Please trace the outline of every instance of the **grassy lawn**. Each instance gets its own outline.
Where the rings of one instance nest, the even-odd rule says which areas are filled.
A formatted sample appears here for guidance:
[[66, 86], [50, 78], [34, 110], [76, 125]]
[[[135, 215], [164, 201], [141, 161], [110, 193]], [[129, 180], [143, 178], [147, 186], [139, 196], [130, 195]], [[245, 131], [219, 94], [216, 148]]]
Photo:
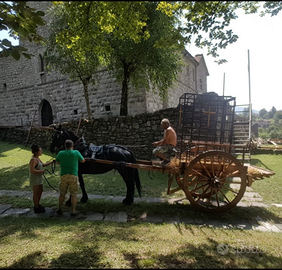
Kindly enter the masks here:
[[281, 257], [282, 251], [281, 245], [282, 237], [281, 233], [234, 230], [214, 229], [199, 226], [179, 224], [162, 224], [126, 223], [74, 221], [63, 222], [53, 219], [44, 220], [28, 218], [1, 218], [0, 268], [37, 268], [65, 268], [81, 268], [85, 269], [98, 268], [112, 268], [116, 269], [129, 268], [181, 269], [196, 268], [204, 269], [267, 268], [280, 268], [282, 261]]
[[[211, 228], [204, 226], [189, 225], [182, 223], [153, 224], [134, 221], [125, 223], [119, 223], [103, 221], [60, 220], [51, 218], [46, 219], [19, 217], [1, 217], [0, 230], [1, 237], [0, 244], [0, 268], [179, 268], [280, 268], [282, 264], [282, 233], [266, 232], [247, 230]], [[133, 216], [139, 216], [144, 213], [160, 215], [168, 217], [172, 216], [200, 218], [204, 216], [211, 219], [228, 221], [232, 223], [239, 220], [252, 220], [259, 216], [270, 222], [282, 223], [282, 209], [271, 204], [282, 204], [281, 197], [282, 155], [252, 155], [252, 164], [275, 171], [276, 175], [253, 183], [252, 188], [262, 196], [269, 208], [253, 207], [246, 208], [236, 207], [225, 213], [215, 215], [197, 211], [188, 203], [171, 205], [163, 203], [135, 203], [130, 206], [124, 206], [121, 202], [107, 201], [102, 199], [90, 200], [85, 204], [78, 203], [77, 210], [82, 212], [95, 211], [95, 212], [124, 211]], [[30, 191], [28, 176], [28, 164], [32, 154], [29, 147], [0, 141], [0, 180], [1, 190], [13, 190]], [[125, 184], [119, 174], [113, 171], [102, 175], [84, 175], [86, 189], [89, 194], [120, 196], [125, 196], [126, 190]], [[139, 170], [140, 178], [143, 189], [142, 197], [173, 197], [166, 193], [168, 179], [166, 174]], [[32, 207], [32, 201], [27, 198], [0, 196], [0, 204], [8, 203], [14, 206], [23, 208]], [[58, 198], [44, 198], [42, 202], [45, 206], [57, 208]], [[52, 175], [47, 173], [46, 176], [51, 185], [57, 188], [60, 176]], [[41, 159], [46, 162], [56, 157], [44, 148]], [[44, 182], [44, 191], [52, 191], [48, 184]], [[174, 197], [184, 197], [184, 193], [180, 190]], [[59, 168], [56, 168], [56, 174], [59, 175]]]

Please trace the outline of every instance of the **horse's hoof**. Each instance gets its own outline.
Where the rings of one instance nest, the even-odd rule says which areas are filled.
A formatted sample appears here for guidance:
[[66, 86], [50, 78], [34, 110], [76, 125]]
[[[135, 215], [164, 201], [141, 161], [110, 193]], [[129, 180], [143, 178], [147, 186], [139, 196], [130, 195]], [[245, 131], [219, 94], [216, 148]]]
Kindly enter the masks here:
[[133, 201], [125, 199], [123, 200], [123, 204], [127, 205], [131, 205], [133, 202]]
[[80, 200], [81, 203], [86, 203], [88, 200], [88, 198], [83, 198], [83, 196]]

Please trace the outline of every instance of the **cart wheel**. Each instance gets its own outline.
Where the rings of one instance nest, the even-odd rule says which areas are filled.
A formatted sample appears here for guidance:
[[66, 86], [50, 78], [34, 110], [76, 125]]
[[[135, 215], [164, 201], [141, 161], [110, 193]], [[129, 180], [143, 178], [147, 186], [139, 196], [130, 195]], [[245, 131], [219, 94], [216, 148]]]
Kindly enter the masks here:
[[176, 173], [175, 176], [176, 181], [179, 187], [183, 190], [183, 177], [181, 177], [179, 173]]
[[242, 165], [234, 156], [226, 152], [212, 150], [200, 154], [191, 161], [186, 167], [183, 182], [183, 189], [189, 202], [204, 212], [223, 212], [228, 210], [235, 206], [242, 198], [246, 189], [247, 167]]

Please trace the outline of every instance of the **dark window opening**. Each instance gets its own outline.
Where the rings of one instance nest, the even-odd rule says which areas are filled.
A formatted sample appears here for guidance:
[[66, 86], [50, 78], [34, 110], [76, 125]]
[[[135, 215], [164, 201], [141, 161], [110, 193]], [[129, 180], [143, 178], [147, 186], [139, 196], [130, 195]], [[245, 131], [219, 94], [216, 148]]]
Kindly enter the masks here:
[[41, 54], [39, 54], [39, 72], [44, 72], [44, 62], [43, 58]]
[[106, 105], [105, 108], [106, 111], [111, 111], [110, 106], [111, 105]]
[[48, 126], [52, 124], [53, 124], [53, 118], [52, 109], [50, 103], [46, 100], [44, 100], [43, 103], [41, 112], [42, 126]]
[[74, 111], [74, 115], [77, 115], [78, 114], [78, 110], [76, 108]]
[[38, 59], [39, 70], [40, 78], [41, 83], [46, 83], [45, 65], [44, 60], [44, 59], [41, 54], [39, 54]]
[[7, 88], [7, 84], [5, 83], [3, 85], [5, 91]]

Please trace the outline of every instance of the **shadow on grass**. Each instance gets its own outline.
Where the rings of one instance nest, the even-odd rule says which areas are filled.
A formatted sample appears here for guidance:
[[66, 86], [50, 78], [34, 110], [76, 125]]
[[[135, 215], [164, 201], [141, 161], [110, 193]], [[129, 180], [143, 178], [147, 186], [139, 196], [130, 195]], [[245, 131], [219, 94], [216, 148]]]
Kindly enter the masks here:
[[84, 269], [89, 268], [98, 268], [100, 264], [99, 262], [100, 252], [92, 247], [90, 248], [84, 248], [83, 251], [75, 252], [66, 252], [59, 256], [59, 258], [54, 260], [50, 263], [50, 260], [46, 258], [44, 252], [37, 251], [30, 254], [24, 257], [15, 263], [10, 266], [11, 269], [34, 269], [41, 268], [42, 264], [47, 266], [42, 268], [46, 268], [56, 269], [63, 268], [73, 268], [71, 269], [80, 268]]
[[[22, 218], [18, 219], [4, 218], [0, 225], [1, 230], [4, 240], [17, 233], [16, 239], [9, 243], [9, 249], [14, 250], [13, 255], [19, 260], [5, 259], [7, 267], [13, 269], [49, 268], [54, 269], [81, 268], [85, 269], [96, 268], [108, 268], [119, 269], [123, 268], [136, 269], [140, 268], [171, 269], [197, 269], [220, 269], [257, 268], [272, 269], [281, 267], [282, 261], [279, 251], [272, 250], [279, 246], [279, 237], [273, 244], [273, 235], [268, 235], [273, 245], [271, 250], [264, 246], [268, 243], [262, 240], [258, 232], [245, 233], [245, 231], [237, 230], [224, 232], [210, 228], [181, 225], [184, 234], [175, 235], [173, 228], [166, 225], [160, 224], [154, 227], [143, 224], [129, 223], [95, 222], [94, 226], [92, 222], [50, 220], [43, 222], [39, 220]], [[30, 239], [28, 248], [24, 253], [19, 243]], [[236, 235], [237, 242], [232, 239]], [[37, 251], [31, 251], [37, 248]]]
[[[111, 212], [119, 212], [121, 211], [126, 212], [129, 218], [135, 219], [139, 219], [143, 216], [156, 216], [165, 219], [199, 219], [205, 222], [221, 222], [238, 224], [238, 222], [248, 222], [252, 224], [257, 224], [257, 220], [260, 219], [266, 221], [277, 223], [282, 223], [282, 219], [268, 208], [255, 206], [236, 206], [227, 212], [219, 213], [202, 212], [193, 206], [187, 201], [184, 203], [179, 203], [171, 204], [167, 202], [135, 202], [131, 205], [124, 205], [122, 202], [100, 198], [98, 199], [90, 199], [85, 203], [78, 202], [76, 209], [86, 215], [90, 213], [97, 212], [105, 214]], [[0, 196], [0, 204], [10, 204], [15, 208], [22, 208], [31, 207], [32, 205], [30, 198], [18, 197], [6, 195], [4, 196]], [[42, 198], [41, 203], [46, 207], [56, 209], [58, 202], [58, 197], [49, 197], [47, 196]], [[64, 211], [68, 211], [70, 210], [68, 206], [64, 205]]]
[[148, 216], [157, 216], [166, 219], [176, 218], [185, 219], [200, 219], [204, 222], [212, 221], [217, 222], [223, 222], [233, 224], [231, 223], [237, 224], [241, 222], [248, 222], [252, 224], [257, 224], [257, 220], [260, 219], [267, 221], [278, 223], [282, 223], [282, 219], [264, 207], [250, 206], [245, 207], [237, 206], [226, 212], [220, 213], [209, 213], [200, 211], [191, 205], [188, 201], [184, 204], [179, 203], [173, 204], [166, 202], [162, 203], [150, 202], [139, 202], [128, 206], [118, 202], [103, 200], [105, 199], [91, 199], [85, 204], [80, 203], [76, 206], [78, 210], [86, 214], [94, 211], [103, 213], [125, 211], [129, 217], [138, 219], [146, 214]]
[[[0, 184], [1, 190], [12, 190], [27, 191], [31, 191], [32, 189], [29, 185], [29, 169], [28, 165], [22, 165], [22, 166], [7, 168], [0, 169]], [[57, 188], [59, 180], [59, 176], [58, 175], [50, 174], [46, 171], [44, 175], [46, 178], [43, 179], [44, 190], [49, 191], [53, 190], [51, 186]], [[50, 185], [49, 187], [48, 181], [50, 183], [51, 187]]]
[[28, 165], [24, 165], [17, 167], [11, 166], [10, 168], [6, 168], [0, 169], [0, 176], [1, 174], [0, 181], [0, 185], [2, 190], [26, 190], [30, 189], [29, 186], [29, 170]]

